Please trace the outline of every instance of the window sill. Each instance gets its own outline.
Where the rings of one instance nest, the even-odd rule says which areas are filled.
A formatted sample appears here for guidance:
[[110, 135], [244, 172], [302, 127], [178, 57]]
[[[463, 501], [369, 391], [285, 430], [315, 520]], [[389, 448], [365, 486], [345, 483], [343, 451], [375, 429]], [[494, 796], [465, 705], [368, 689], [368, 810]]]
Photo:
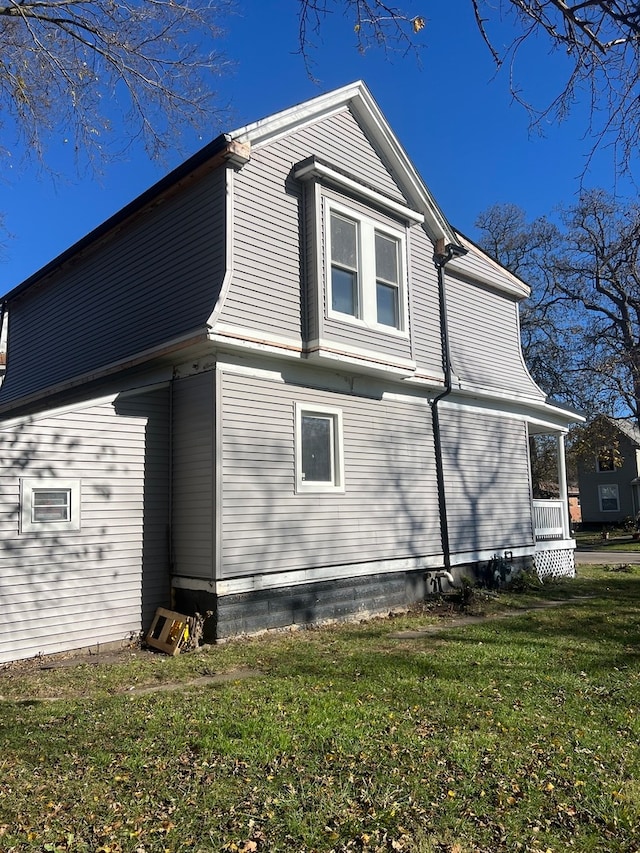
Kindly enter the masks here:
[[405, 340], [409, 340], [409, 335], [407, 331], [382, 324], [374, 324], [368, 323], [358, 317], [334, 311], [328, 311], [326, 319], [342, 323], [346, 325], [381, 334], [387, 335]]

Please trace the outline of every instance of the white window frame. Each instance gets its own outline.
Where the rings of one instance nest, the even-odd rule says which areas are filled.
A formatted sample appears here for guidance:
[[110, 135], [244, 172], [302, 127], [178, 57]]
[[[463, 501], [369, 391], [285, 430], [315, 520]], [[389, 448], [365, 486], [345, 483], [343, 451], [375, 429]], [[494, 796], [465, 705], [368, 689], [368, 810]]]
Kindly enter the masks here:
[[[406, 231], [400, 225], [396, 228], [382, 223], [330, 198], [324, 197], [325, 266], [326, 290], [326, 313], [329, 318], [351, 323], [395, 336], [408, 337], [408, 322], [406, 240]], [[334, 310], [332, 306], [331, 271], [332, 267], [331, 218], [333, 213], [346, 219], [355, 222], [357, 226], [358, 284], [357, 304], [359, 312], [355, 316]], [[398, 327], [391, 326], [377, 322], [377, 280], [375, 258], [375, 238], [376, 232], [398, 242]]]
[[[620, 512], [620, 508], [619, 489], [618, 484], [613, 484], [602, 484], [598, 486], [598, 492], [600, 511], [603, 512]], [[605, 509], [603, 505], [604, 490], [615, 490], [615, 497], [617, 505], [614, 509]], [[612, 499], [614, 495], [609, 495], [606, 499]]]
[[[52, 478], [21, 478], [20, 485], [20, 533], [48, 533], [80, 530], [81, 515], [80, 511], [81, 499], [81, 491], [80, 480], [71, 479]], [[34, 495], [40, 491], [63, 491], [69, 494], [69, 516], [67, 520], [54, 521], [38, 520], [34, 518]]]
[[[295, 417], [295, 493], [344, 493], [345, 489], [344, 470], [343, 436], [343, 428], [342, 409], [309, 403], [294, 403]], [[331, 449], [330, 447], [332, 477], [332, 481], [310, 481], [305, 479], [303, 474], [302, 421], [304, 416], [315, 416], [329, 419], [332, 425], [331, 434]]]

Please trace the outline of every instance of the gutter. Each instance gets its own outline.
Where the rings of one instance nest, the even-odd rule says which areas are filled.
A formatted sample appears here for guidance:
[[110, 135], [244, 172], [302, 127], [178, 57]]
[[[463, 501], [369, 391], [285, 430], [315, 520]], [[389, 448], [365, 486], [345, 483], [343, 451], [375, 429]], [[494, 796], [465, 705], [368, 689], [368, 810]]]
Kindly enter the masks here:
[[452, 371], [445, 282], [445, 265], [454, 258], [466, 254], [468, 250], [458, 244], [445, 244], [441, 238], [437, 242], [433, 258], [438, 274], [438, 289], [443, 370], [444, 374], [444, 390], [430, 402], [432, 417], [440, 525], [444, 564], [444, 569], [450, 578], [451, 562], [451, 552], [443, 466], [441, 430], [438, 404], [452, 392]]

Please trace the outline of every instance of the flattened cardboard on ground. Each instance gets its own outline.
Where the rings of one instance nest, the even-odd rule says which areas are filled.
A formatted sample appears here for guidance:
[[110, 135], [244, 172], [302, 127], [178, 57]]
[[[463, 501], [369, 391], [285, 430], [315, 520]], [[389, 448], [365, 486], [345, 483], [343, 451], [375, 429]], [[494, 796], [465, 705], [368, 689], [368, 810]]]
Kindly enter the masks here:
[[147, 645], [162, 651], [171, 656], [179, 654], [181, 644], [187, 640], [189, 635], [189, 617], [179, 613], [160, 607], [156, 611], [153, 621], [145, 639]]

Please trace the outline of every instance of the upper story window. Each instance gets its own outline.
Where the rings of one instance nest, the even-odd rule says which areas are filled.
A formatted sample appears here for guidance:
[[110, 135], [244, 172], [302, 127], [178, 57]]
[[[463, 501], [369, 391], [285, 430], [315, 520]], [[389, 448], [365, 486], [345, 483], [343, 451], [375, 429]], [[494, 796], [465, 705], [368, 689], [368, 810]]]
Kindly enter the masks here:
[[333, 311], [357, 317], [360, 311], [359, 298], [359, 245], [358, 222], [333, 212], [330, 217], [331, 265], [331, 307]]
[[611, 472], [615, 470], [615, 461], [614, 450], [611, 448], [600, 449], [596, 458], [596, 470], [599, 472]]
[[377, 323], [400, 329], [400, 244], [398, 240], [376, 231], [375, 236], [376, 292]]
[[402, 332], [406, 329], [406, 286], [403, 260], [405, 243], [404, 232], [382, 225], [376, 221], [327, 200], [328, 244], [329, 292], [328, 296], [329, 314], [340, 319], [352, 319], [369, 327]]

